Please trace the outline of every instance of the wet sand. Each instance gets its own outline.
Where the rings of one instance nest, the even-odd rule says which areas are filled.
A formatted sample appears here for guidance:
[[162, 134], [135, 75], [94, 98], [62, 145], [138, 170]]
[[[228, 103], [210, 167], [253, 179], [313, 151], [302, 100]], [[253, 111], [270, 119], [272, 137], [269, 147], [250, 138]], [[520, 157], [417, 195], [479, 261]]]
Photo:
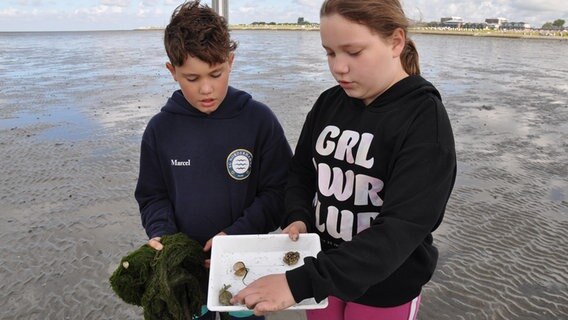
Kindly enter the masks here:
[[[42, 51], [23, 45], [18, 49], [23, 58], [6, 55], [0, 67], [0, 246], [0, 319], [142, 319], [141, 311], [120, 301], [109, 287], [108, 278], [122, 256], [146, 242], [133, 192], [137, 177], [140, 137], [146, 123], [175, 88], [164, 67], [160, 44], [148, 47], [141, 57], [130, 55], [129, 35], [124, 39], [114, 39], [112, 48], [101, 41], [94, 57], [90, 47], [70, 53], [55, 49], [59, 40], [47, 41]], [[440, 251], [438, 267], [432, 281], [424, 288], [420, 319], [560, 319], [568, 314], [568, 120], [568, 66], [551, 55], [536, 63], [533, 57], [541, 57], [545, 50], [518, 51], [521, 58], [507, 58], [506, 51], [521, 42], [489, 42], [485, 39], [450, 41], [443, 37], [416, 36], [417, 42], [423, 48], [423, 73], [441, 89], [454, 128], [458, 158], [458, 178], [442, 226], [434, 235]], [[279, 35], [286, 46], [296, 48], [293, 53], [275, 47], [274, 34], [266, 35], [236, 33], [242, 43], [233, 76], [233, 84], [252, 93], [256, 98], [269, 104], [283, 123], [291, 144], [295, 145], [304, 118], [320, 91], [332, 84], [327, 74], [323, 53], [308, 55], [320, 45], [310, 33]], [[254, 59], [259, 54], [250, 41], [266, 43], [266, 56], [281, 55], [278, 60]], [[304, 319], [303, 312], [282, 312], [268, 319]], [[462, 53], [459, 58], [447, 56], [448, 50], [455, 52], [466, 46], [481, 48]], [[18, 72], [14, 66], [25, 57], [30, 63], [29, 70]], [[304, 50], [297, 42], [314, 44]], [[549, 50], [567, 50], [564, 44]]]

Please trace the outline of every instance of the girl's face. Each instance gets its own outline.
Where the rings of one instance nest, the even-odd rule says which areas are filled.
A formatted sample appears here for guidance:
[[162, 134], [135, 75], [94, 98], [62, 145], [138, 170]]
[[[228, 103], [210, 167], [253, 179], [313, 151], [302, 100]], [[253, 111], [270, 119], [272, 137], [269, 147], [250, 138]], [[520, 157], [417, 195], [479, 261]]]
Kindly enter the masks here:
[[336, 80], [345, 91], [348, 96], [360, 99], [367, 105], [391, 86], [408, 75], [401, 66], [400, 55], [405, 44], [405, 38], [403, 30], [398, 28], [388, 40], [381, 37], [366, 26], [348, 20], [338, 14], [321, 17], [320, 26], [320, 33], [323, 46], [327, 53], [329, 69]]

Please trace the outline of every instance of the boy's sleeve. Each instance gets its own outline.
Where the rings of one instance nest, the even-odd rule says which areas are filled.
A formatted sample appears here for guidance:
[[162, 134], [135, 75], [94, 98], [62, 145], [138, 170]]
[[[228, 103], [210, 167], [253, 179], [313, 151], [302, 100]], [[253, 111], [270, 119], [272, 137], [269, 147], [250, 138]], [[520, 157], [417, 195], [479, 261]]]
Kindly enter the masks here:
[[139, 205], [141, 216], [142, 224], [149, 238], [177, 233], [177, 228], [175, 224], [173, 207], [169, 199], [166, 185], [164, 180], [163, 173], [158, 156], [151, 142], [151, 131], [147, 127], [142, 140], [141, 149], [139, 178], [137, 184], [135, 192], [135, 197]]
[[312, 232], [311, 228], [315, 225], [313, 215], [313, 209], [312, 205], [316, 192], [314, 183], [316, 174], [312, 154], [312, 130], [313, 132], [312, 120], [313, 116], [311, 111], [307, 116], [305, 121], [296, 147], [294, 156], [291, 159], [287, 185], [285, 195], [286, 213], [284, 218], [281, 222], [281, 228], [284, 229], [291, 223], [295, 221], [303, 221], [308, 228], [308, 232]]
[[284, 190], [286, 183], [288, 167], [292, 152], [283, 130], [275, 115], [270, 112], [271, 118], [267, 123], [271, 124], [266, 130], [267, 132], [260, 133], [267, 138], [261, 143], [261, 149], [256, 156], [260, 156], [259, 175], [259, 184], [257, 193], [255, 198], [251, 205], [244, 210], [243, 215], [230, 226], [223, 231], [228, 234], [258, 234], [271, 232], [278, 228], [280, 222], [284, 211]]

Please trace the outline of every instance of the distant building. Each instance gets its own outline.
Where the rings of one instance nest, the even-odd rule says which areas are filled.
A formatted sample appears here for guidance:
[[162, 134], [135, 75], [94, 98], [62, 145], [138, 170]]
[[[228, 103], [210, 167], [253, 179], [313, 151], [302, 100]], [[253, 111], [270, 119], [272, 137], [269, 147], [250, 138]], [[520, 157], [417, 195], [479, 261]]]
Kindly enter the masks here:
[[460, 17], [444, 17], [439, 21], [441, 21], [441, 25], [445, 27], [457, 28], [461, 28], [464, 23], [464, 20]]
[[530, 24], [523, 22], [506, 22], [501, 25], [501, 29], [514, 30], [524, 30], [529, 29], [531, 28]]
[[474, 23], [476, 22], [467, 22], [469, 23], [465, 23], [462, 27], [466, 29], [486, 29], [488, 28], [488, 24], [484, 22]]
[[305, 23], [305, 21], [304, 17], [299, 17], [297, 21], [297, 25], [298, 24], [300, 25]]
[[440, 19], [440, 23], [443, 24], [447, 21], [454, 20], [462, 20], [462, 21], [464, 20], [460, 17], [456, 17], [452, 16], [453, 17], [443, 17]]
[[503, 24], [508, 22], [508, 19], [504, 18], [489, 18], [485, 19], [485, 21], [488, 25], [491, 28], [495, 29], [499, 29], [501, 26]]
[[229, 21], [229, 17], [228, 0], [212, 0], [212, 8], [215, 12], [224, 17], [228, 25]]

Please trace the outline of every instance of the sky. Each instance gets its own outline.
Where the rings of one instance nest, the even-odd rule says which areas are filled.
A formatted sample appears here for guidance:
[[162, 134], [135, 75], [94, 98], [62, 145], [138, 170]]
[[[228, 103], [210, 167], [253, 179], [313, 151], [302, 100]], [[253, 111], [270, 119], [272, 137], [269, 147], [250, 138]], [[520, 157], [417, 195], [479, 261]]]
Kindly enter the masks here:
[[[146, 27], [163, 27], [167, 24], [172, 11], [183, 0], [10, 0], [0, 0], [0, 32], [17, 31], [72, 31], [95, 30], [128, 30]], [[563, 19], [568, 23], [568, 0], [402, 0], [405, 11], [409, 18], [426, 22], [439, 21], [441, 17], [461, 17], [467, 22], [481, 22], [488, 18], [503, 17], [513, 22], [527, 22], [533, 27], [540, 27], [546, 22], [551, 22], [557, 19]], [[299, 16], [310, 22], [319, 22], [318, 11], [323, 0], [229, 0], [229, 24], [247, 24], [257, 21], [284, 23], [285, 22], [296, 22]], [[211, 5], [211, 0], [201, 0], [203, 4]]]

